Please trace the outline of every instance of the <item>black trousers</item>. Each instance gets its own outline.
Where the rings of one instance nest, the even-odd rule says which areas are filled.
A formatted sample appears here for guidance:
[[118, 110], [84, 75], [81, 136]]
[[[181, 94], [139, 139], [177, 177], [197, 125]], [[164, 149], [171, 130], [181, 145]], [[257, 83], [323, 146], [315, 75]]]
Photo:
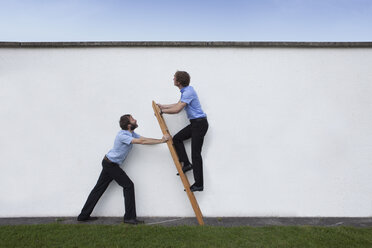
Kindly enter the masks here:
[[95, 186], [92, 190], [79, 216], [81, 218], [85, 218], [90, 216], [92, 212], [98, 201], [105, 191], [112, 180], [114, 180], [123, 188], [125, 211], [124, 219], [135, 219], [136, 217], [135, 197], [134, 188], [134, 184], [124, 171], [120, 168], [118, 164], [109, 161], [104, 159], [102, 162], [102, 170], [98, 180]]
[[208, 128], [209, 124], [206, 118], [202, 119], [190, 120], [190, 124], [178, 132], [173, 138], [173, 142], [177, 153], [179, 157], [180, 162], [184, 162], [185, 164], [189, 164], [190, 162], [186, 153], [183, 141], [191, 138], [191, 147], [193, 171], [194, 175], [195, 185], [198, 186], [203, 186], [203, 169], [202, 167], [203, 163], [201, 153], [204, 140], [204, 136], [206, 135]]

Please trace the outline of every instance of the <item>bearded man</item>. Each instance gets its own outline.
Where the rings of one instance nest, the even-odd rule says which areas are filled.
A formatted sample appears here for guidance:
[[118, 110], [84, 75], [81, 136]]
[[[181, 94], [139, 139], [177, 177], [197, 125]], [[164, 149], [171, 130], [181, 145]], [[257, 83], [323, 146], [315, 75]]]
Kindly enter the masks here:
[[150, 145], [164, 143], [168, 141], [170, 137], [169, 135], [165, 135], [162, 139], [156, 139], [143, 137], [133, 131], [138, 127], [137, 122], [129, 113], [125, 115], [121, 116], [119, 123], [122, 130], [119, 131], [115, 139], [113, 148], [105, 155], [102, 161], [102, 171], [96, 184], [89, 195], [81, 212], [77, 219], [79, 221], [89, 221], [99, 219], [96, 217], [90, 217], [91, 214], [98, 201], [105, 191], [113, 179], [123, 188], [125, 211], [123, 222], [129, 224], [142, 224], [143, 221], [138, 220], [136, 215], [135, 198], [134, 184], [125, 172], [120, 167], [133, 147], [133, 144], [146, 144]]

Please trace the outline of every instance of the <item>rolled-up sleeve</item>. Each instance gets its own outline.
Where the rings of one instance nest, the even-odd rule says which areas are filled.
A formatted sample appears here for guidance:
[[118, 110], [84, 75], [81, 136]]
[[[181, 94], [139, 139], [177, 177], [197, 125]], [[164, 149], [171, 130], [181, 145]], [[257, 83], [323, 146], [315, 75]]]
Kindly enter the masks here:
[[181, 95], [181, 100], [179, 101], [186, 103], [186, 104], [190, 104], [193, 99], [193, 94], [190, 93], [192, 92], [187, 91], [185, 92]]
[[121, 142], [128, 145], [131, 144], [131, 143], [134, 138], [134, 137], [127, 135], [121, 135], [120, 140]]
[[133, 133], [133, 137], [135, 138], [139, 138], [142, 137], [138, 134], [134, 132]]

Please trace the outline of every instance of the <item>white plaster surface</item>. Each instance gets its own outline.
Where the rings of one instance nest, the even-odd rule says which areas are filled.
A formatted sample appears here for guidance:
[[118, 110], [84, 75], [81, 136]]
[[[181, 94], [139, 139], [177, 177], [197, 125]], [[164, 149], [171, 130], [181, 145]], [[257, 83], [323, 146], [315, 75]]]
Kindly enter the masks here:
[[[119, 129], [118, 121], [121, 114], [131, 113], [139, 121], [137, 132], [144, 136], [158, 138], [162, 136], [151, 106], [152, 100], [162, 103], [173, 103], [179, 100], [180, 94], [172, 81], [175, 70], [187, 70], [191, 75], [191, 84], [197, 91], [210, 125], [203, 149], [205, 191], [195, 194], [204, 216], [372, 216], [372, 48], [182, 48], [122, 48], [4, 48], [0, 49], [0, 167], [0, 217], [41, 216], [74, 216], [78, 215], [101, 170], [101, 161], [105, 153], [112, 147], [115, 136]], [[194, 216], [193, 212], [166, 145], [152, 146], [135, 145], [123, 166], [135, 185], [137, 212], [138, 216]], [[92, 214], [98, 216], [123, 216], [124, 202], [121, 188], [113, 181]], [[172, 135], [188, 123], [186, 113], [165, 117]], [[190, 142], [186, 142], [187, 150], [190, 154]], [[191, 172], [188, 179], [193, 183], [193, 177]]]

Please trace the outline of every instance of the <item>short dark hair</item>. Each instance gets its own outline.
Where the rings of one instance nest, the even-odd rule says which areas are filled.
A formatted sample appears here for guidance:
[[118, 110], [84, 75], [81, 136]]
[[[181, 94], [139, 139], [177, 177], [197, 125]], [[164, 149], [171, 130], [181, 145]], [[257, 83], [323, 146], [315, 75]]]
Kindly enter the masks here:
[[121, 117], [119, 123], [121, 128], [123, 129], [121, 130], [128, 130], [128, 125], [131, 124], [130, 121], [131, 114], [126, 114], [122, 116]]
[[184, 87], [188, 86], [190, 82], [190, 75], [185, 71], [177, 71], [175, 74], [175, 78], [177, 82], [178, 82]]

